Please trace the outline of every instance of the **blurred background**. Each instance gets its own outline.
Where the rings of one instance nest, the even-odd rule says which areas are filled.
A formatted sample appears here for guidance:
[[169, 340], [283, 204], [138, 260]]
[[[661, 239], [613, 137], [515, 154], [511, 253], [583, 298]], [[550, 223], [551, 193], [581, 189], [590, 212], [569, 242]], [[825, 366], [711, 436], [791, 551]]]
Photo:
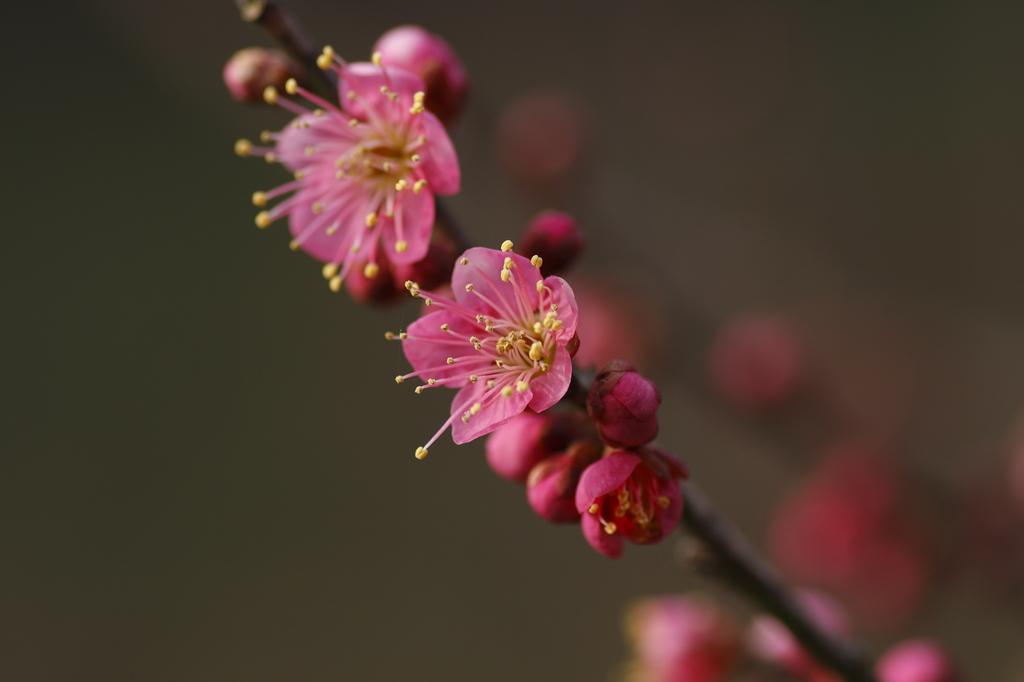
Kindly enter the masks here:
[[[284, 225], [257, 231], [250, 196], [286, 180], [282, 169], [233, 155], [234, 141], [287, 123], [285, 111], [234, 104], [221, 81], [221, 66], [237, 49], [270, 41], [223, 2], [58, 1], [5, 7], [3, 147], [7, 223], [0, 272], [4, 308], [0, 504], [0, 678], [7, 680], [605, 680], [628, 655], [620, 620], [629, 599], [701, 588], [743, 613], [744, 605], [688, 571], [674, 538], [611, 562], [595, 553], [574, 527], [550, 527], [531, 513], [523, 493], [488, 470], [481, 441], [457, 448], [445, 437], [422, 463], [411, 455], [447, 416], [449, 397], [394, 385], [406, 361], [381, 335], [417, 318], [416, 303], [372, 310], [328, 290], [313, 259], [288, 250]], [[1021, 682], [1024, 671], [1024, 6], [1005, 3], [652, 2], [362, 3], [297, 0], [289, 4], [314, 36], [351, 60], [366, 59], [378, 35], [400, 23], [417, 23], [445, 37], [461, 56], [473, 82], [472, 101], [452, 134], [462, 163], [463, 190], [449, 203], [476, 242], [496, 247], [544, 208], [571, 211], [588, 234], [586, 258], [568, 278], [593, 314], [593, 363], [625, 353], [663, 388], [661, 444], [687, 461], [694, 481], [797, 582], [827, 588], [845, 603], [872, 652], [910, 634], [933, 636], [948, 646], [974, 680]]]

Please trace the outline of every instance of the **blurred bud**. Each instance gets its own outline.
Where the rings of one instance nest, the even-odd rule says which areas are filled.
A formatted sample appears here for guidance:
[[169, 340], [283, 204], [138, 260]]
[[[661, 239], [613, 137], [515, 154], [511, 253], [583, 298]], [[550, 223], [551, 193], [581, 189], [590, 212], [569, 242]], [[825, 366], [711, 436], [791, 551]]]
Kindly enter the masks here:
[[627, 279], [602, 278], [601, 282], [574, 277], [572, 285], [579, 309], [586, 312], [578, 318], [577, 332], [583, 341], [574, 359], [579, 367], [596, 369], [617, 358], [628, 358], [638, 368], [647, 367], [657, 355], [667, 335], [665, 328], [666, 314], [651, 297], [642, 295], [636, 285], [637, 277], [633, 276]]
[[580, 412], [552, 408], [540, 414], [527, 410], [496, 430], [488, 436], [485, 449], [488, 463], [496, 473], [512, 482], [525, 483], [535, 465], [556, 453], [564, 452], [574, 440], [585, 436], [594, 430]]
[[376, 264], [361, 262], [354, 264], [345, 278], [345, 286], [351, 298], [359, 303], [383, 306], [389, 305], [403, 299], [404, 290], [397, 289], [391, 263], [379, 252]]
[[250, 103], [264, 103], [264, 90], [271, 85], [280, 91], [284, 91], [286, 81], [290, 78], [301, 78], [302, 72], [300, 66], [280, 51], [256, 47], [250, 47], [236, 52], [225, 64], [222, 74], [225, 85], [233, 98], [239, 102]]
[[541, 257], [543, 261], [541, 268], [545, 276], [557, 275], [569, 267], [583, 250], [584, 242], [582, 232], [574, 218], [570, 214], [553, 211], [543, 211], [533, 218], [525, 233], [517, 243], [516, 252], [528, 258], [536, 255]]
[[747, 409], [761, 409], [776, 405], [793, 395], [803, 368], [803, 353], [799, 339], [789, 324], [781, 319], [767, 316], [748, 315], [736, 317], [721, 330], [712, 343], [709, 359], [709, 373], [714, 390], [739, 407]]
[[449, 241], [432, 241], [424, 258], [414, 263], [393, 266], [394, 280], [401, 292], [405, 292], [404, 282], [409, 281], [416, 282], [420, 289], [424, 291], [432, 291], [441, 286], [450, 282], [457, 254], [454, 246]]
[[601, 457], [603, 446], [598, 440], [582, 440], [574, 442], [564, 454], [555, 455], [541, 461], [531, 469], [527, 481], [527, 497], [530, 505], [537, 514], [551, 523], [573, 523], [581, 517], [575, 506], [576, 488], [583, 470]]
[[[816, 680], [829, 680], [833, 679], [799, 643], [785, 625], [774, 617], [763, 613], [752, 620], [747, 636], [747, 646], [755, 656], [774, 664], [802, 679]], [[849, 636], [849, 628], [846, 615], [838, 603], [827, 595], [818, 591], [806, 589], [797, 589], [796, 594], [809, 619], [830, 635], [842, 638]]]
[[633, 366], [623, 361], [616, 360], [609, 363], [596, 375], [587, 399], [587, 409], [590, 419], [597, 424], [601, 438], [607, 443], [615, 447], [633, 448], [648, 443], [656, 437], [658, 432], [657, 412], [662, 398], [659, 390], [653, 382], [638, 374]]
[[641, 600], [632, 606], [626, 616], [626, 631], [633, 643], [636, 659], [633, 675], [629, 676], [630, 682], [716, 682], [725, 678], [738, 661], [742, 653], [740, 636], [736, 623], [722, 610], [713, 603], [699, 596], [668, 596]]
[[951, 658], [937, 643], [927, 639], [915, 639], [900, 643], [888, 650], [879, 660], [876, 666], [876, 674], [880, 682], [959, 682], [961, 679]]
[[380, 37], [373, 48], [373, 52], [380, 52], [384, 66], [394, 66], [414, 73], [423, 79], [426, 86], [424, 106], [447, 126], [458, 117], [469, 94], [469, 81], [466, 71], [457, 54], [446, 41], [418, 26], [404, 25], [390, 30]]
[[495, 132], [498, 157], [506, 173], [514, 180], [526, 185], [543, 185], [560, 181], [572, 170], [582, 155], [586, 134], [583, 108], [577, 99], [564, 92], [533, 92], [520, 97], [507, 106], [500, 116]]

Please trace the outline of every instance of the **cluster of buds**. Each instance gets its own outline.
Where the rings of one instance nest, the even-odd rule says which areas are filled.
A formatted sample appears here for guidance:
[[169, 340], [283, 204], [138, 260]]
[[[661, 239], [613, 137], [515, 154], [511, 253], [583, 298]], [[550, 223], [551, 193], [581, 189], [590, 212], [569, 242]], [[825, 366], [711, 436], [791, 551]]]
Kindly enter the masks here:
[[614, 559], [622, 554], [625, 539], [640, 545], [659, 542], [679, 524], [683, 505], [678, 480], [687, 476], [685, 466], [672, 455], [650, 444], [658, 432], [657, 410], [662, 398], [656, 386], [624, 361], [614, 361], [597, 374], [586, 399], [586, 415], [577, 405], [567, 402], [542, 414], [525, 412], [493, 433], [487, 443], [488, 460], [494, 470], [507, 479], [526, 484], [529, 504], [539, 516], [552, 523], [580, 523], [585, 539], [599, 552]]

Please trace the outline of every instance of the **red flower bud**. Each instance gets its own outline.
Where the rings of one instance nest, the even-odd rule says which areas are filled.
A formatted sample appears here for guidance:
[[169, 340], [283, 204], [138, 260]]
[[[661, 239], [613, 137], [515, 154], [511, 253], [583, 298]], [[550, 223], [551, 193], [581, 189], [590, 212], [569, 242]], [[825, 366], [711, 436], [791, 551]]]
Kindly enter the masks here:
[[361, 303], [383, 306], [392, 304], [405, 298], [404, 291], [397, 288], [392, 270], [393, 266], [379, 252], [376, 264], [366, 263], [358, 263], [353, 266], [345, 279], [345, 285], [349, 294], [354, 301]]
[[268, 86], [272, 86], [283, 92], [287, 79], [301, 77], [302, 71], [298, 64], [279, 51], [256, 47], [250, 47], [236, 52], [225, 65], [222, 74], [224, 82], [233, 98], [239, 102], [252, 103], [264, 103], [264, 91]]
[[582, 472], [586, 467], [600, 459], [603, 447], [598, 440], [581, 440], [573, 443], [567, 452], [543, 460], [533, 467], [527, 480], [527, 497], [530, 505], [539, 516], [552, 523], [573, 523], [581, 517], [575, 506], [576, 489]]
[[469, 81], [466, 71], [457, 54], [446, 41], [418, 26], [404, 25], [390, 30], [380, 37], [372, 50], [380, 53], [384, 66], [394, 66], [411, 72], [421, 77], [426, 85], [424, 106], [446, 125], [451, 124], [460, 114], [469, 92]]
[[512, 482], [525, 483], [535, 465], [557, 453], [564, 452], [573, 441], [593, 432], [589, 422], [577, 411], [564, 411], [555, 407], [540, 414], [527, 410], [493, 432], [486, 441], [487, 462], [496, 473]]
[[661, 402], [660, 391], [653, 382], [637, 373], [633, 366], [625, 362], [616, 360], [607, 364], [596, 376], [587, 399], [588, 416], [597, 424], [602, 440], [614, 447], [633, 448], [649, 443], [658, 435], [657, 411]]
[[552, 211], [544, 211], [533, 218], [516, 247], [517, 253], [529, 257], [536, 255], [543, 259], [542, 271], [546, 275], [556, 275], [568, 268], [582, 252], [584, 244], [583, 234], [574, 218], [569, 214]]
[[404, 295], [406, 291], [404, 284], [407, 280], [415, 282], [421, 290], [432, 291], [442, 285], [450, 282], [457, 255], [455, 248], [449, 241], [434, 241], [430, 245], [424, 258], [414, 263], [399, 265], [394, 266], [394, 280]]

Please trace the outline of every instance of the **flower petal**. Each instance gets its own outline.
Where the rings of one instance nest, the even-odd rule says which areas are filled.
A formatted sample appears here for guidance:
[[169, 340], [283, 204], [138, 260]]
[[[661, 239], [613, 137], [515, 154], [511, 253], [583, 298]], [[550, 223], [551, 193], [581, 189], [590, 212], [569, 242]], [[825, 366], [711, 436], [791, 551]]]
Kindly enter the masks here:
[[[324, 194], [315, 187], [301, 189], [295, 198], [299, 204], [291, 213], [289, 221], [290, 232], [294, 238], [301, 241], [300, 248], [322, 262], [333, 262], [346, 256], [353, 237], [362, 226], [370, 206], [364, 197], [355, 194], [352, 199], [342, 201], [318, 215], [312, 211], [313, 203], [322, 199]], [[329, 235], [327, 230], [335, 224], [339, 226]]]
[[[502, 282], [500, 274], [506, 257], [511, 257], [525, 280], [526, 288], [525, 292], [529, 299], [531, 311], [535, 311], [538, 304], [538, 295], [533, 283], [540, 279], [539, 270], [527, 259], [519, 255], [481, 247], [468, 249], [459, 260], [453, 272], [452, 285], [456, 299], [459, 303], [488, 315], [503, 317], [521, 317], [516, 301], [513, 282]], [[471, 284], [476, 293], [467, 291], [466, 286]], [[497, 309], [485, 302], [481, 296], [492, 302]], [[468, 264], [461, 265], [463, 259], [468, 260]]]
[[542, 412], [556, 404], [565, 394], [571, 381], [572, 371], [572, 363], [568, 353], [564, 348], [558, 347], [555, 352], [554, 358], [548, 371], [535, 377], [529, 384], [534, 395], [529, 407], [536, 412]]
[[581, 518], [581, 529], [586, 540], [595, 550], [610, 558], [618, 558], [623, 554], [624, 538], [620, 533], [610, 534], [606, 533], [597, 516], [584, 511]]
[[[407, 359], [417, 373], [432, 368], [439, 368], [430, 371], [429, 376], [420, 376], [425, 383], [428, 378], [443, 379], [466, 374], [465, 366], [458, 363], [447, 365], [448, 357], [459, 357], [466, 353], [474, 353], [472, 345], [467, 341], [463, 349], [452, 343], [456, 338], [440, 329], [442, 324], [449, 324], [449, 329], [465, 339], [472, 335], [474, 328], [462, 318], [447, 311], [441, 310], [427, 314], [409, 325], [407, 332], [409, 336], [403, 343], [403, 350]], [[460, 388], [466, 385], [466, 381], [447, 383], [449, 387]]]
[[559, 333], [561, 338], [567, 341], [572, 338], [576, 331], [578, 318], [578, 308], [574, 294], [568, 283], [563, 278], [553, 276], [545, 279], [545, 284], [551, 291], [550, 296], [554, 304], [558, 306], [558, 319], [563, 323]]
[[640, 457], [633, 453], [620, 451], [610, 454], [587, 468], [581, 476], [576, 495], [576, 502], [577, 510], [583, 513], [600, 497], [609, 493], [623, 484], [641, 461]]
[[[368, 62], [355, 62], [343, 69], [339, 84], [339, 90], [341, 105], [346, 112], [364, 121], [369, 117], [385, 117], [389, 120], [404, 119], [411, 115], [409, 110], [413, 103], [413, 93], [425, 91], [424, 81], [418, 76], [397, 67], [387, 67], [387, 80], [381, 67]], [[397, 100], [392, 100], [380, 90], [390, 82], [390, 90], [398, 95]], [[354, 93], [354, 98], [350, 97], [349, 92]]]
[[432, 113], [426, 111], [421, 114], [423, 133], [426, 140], [426, 149], [423, 155], [422, 168], [428, 183], [428, 187], [435, 194], [445, 196], [455, 194], [460, 190], [460, 168], [455, 149], [444, 127]]
[[665, 482], [660, 488], [660, 493], [668, 498], [670, 502], [669, 506], [664, 509], [656, 507], [659, 518], [659, 523], [663, 537], [674, 531], [682, 516], [683, 506], [684, 502], [680, 491], [680, 487], [677, 480], [673, 478]]
[[[336, 149], [339, 155], [356, 143], [356, 135], [347, 125], [343, 125], [336, 117], [318, 117], [312, 114], [306, 114], [298, 117], [282, 129], [278, 137], [274, 151], [278, 161], [293, 172], [310, 166], [313, 162], [307, 152], [308, 148], [322, 149], [324, 145]], [[327, 169], [332, 176], [335, 168], [327, 163]]]
[[[435, 208], [433, 197], [429, 191], [421, 191], [417, 194], [410, 189], [400, 193], [393, 220], [388, 220], [382, 228], [381, 238], [388, 257], [392, 262], [398, 265], [414, 263], [422, 260], [428, 251], [434, 222]], [[399, 252], [396, 248], [399, 232], [402, 241], [406, 242], [405, 251]]]
[[458, 417], [454, 422], [452, 430], [453, 441], [457, 444], [465, 443], [492, 432], [524, 411], [533, 393], [529, 390], [522, 392], [515, 391], [508, 397], [498, 396], [487, 404], [486, 399], [491, 397], [495, 389], [487, 389], [483, 380], [462, 389], [452, 402], [452, 414], [463, 415], [475, 402], [486, 405], [476, 414], [471, 416], [469, 422], [465, 423]]

